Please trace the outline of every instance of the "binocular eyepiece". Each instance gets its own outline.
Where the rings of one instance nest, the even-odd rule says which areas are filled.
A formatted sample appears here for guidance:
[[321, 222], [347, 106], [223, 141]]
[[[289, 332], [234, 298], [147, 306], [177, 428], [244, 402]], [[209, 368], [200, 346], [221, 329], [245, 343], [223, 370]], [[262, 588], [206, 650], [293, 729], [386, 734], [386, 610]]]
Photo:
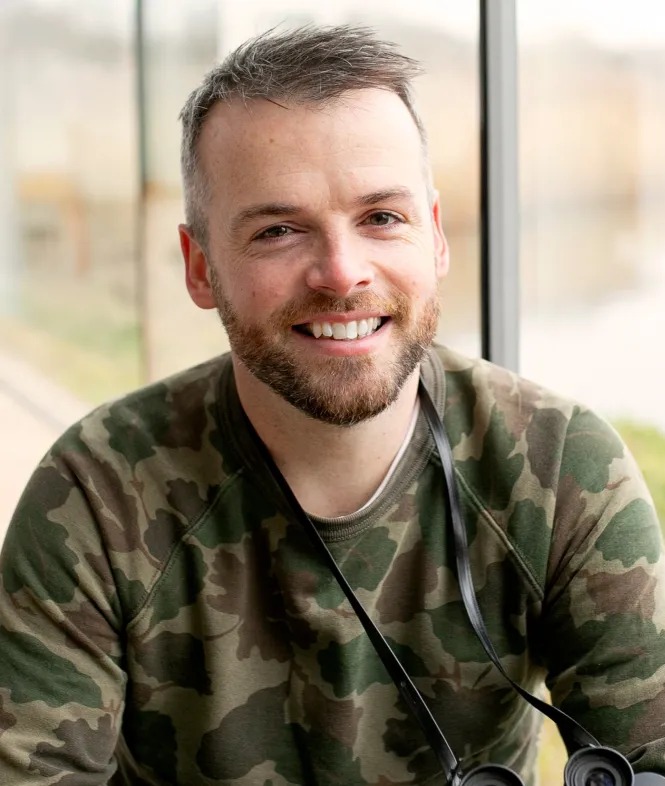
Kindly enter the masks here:
[[567, 763], [564, 772], [564, 786], [631, 786], [634, 782], [634, 776], [631, 765], [620, 753], [612, 749], [603, 747], [588, 747], [579, 750], [572, 754]]
[[[620, 753], [612, 749], [603, 747], [584, 747], [571, 754], [564, 771], [564, 786], [634, 786], [635, 778], [631, 765]], [[454, 782], [455, 786], [507, 786], [525, 786], [520, 776], [508, 768], [500, 765], [480, 765], [470, 771], [458, 782]]]

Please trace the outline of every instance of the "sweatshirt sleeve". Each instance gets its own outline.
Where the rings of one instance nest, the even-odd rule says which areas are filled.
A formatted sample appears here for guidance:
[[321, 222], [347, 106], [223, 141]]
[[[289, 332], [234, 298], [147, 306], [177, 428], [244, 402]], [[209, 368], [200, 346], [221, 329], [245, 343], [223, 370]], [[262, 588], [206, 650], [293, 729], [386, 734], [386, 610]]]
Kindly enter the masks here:
[[87, 493], [63, 460], [48, 455], [34, 474], [23, 495], [9, 527], [0, 560], [0, 784], [57, 784], [82, 786], [107, 783], [115, 769], [114, 754], [123, 711], [125, 681], [121, 653], [121, 617], [113, 578], [96, 514], [89, 502]]
[[560, 469], [541, 633], [552, 701], [579, 722], [603, 744], [617, 748], [627, 756], [637, 771], [654, 771], [665, 775], [665, 566], [661, 530], [651, 498], [635, 462], [612, 427], [588, 411], [576, 407], [569, 422]]

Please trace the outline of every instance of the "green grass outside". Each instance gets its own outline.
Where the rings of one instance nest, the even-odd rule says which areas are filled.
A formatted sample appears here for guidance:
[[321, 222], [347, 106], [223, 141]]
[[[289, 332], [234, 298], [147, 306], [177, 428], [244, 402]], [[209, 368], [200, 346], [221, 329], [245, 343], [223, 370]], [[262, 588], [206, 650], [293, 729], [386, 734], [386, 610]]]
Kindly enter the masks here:
[[665, 434], [654, 426], [627, 420], [618, 420], [614, 425], [635, 457], [643, 473], [657, 509], [661, 525], [665, 530]]

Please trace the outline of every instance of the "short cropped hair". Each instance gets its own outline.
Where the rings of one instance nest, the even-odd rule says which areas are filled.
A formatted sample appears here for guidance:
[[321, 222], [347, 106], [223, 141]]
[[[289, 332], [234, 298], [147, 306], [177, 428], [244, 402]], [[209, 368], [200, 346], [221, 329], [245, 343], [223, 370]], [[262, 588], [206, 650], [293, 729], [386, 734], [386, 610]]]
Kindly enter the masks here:
[[208, 194], [208, 182], [200, 167], [198, 143], [202, 127], [211, 108], [218, 103], [238, 99], [245, 101], [259, 98], [303, 104], [328, 103], [350, 90], [369, 88], [384, 89], [395, 93], [405, 104], [415, 122], [427, 160], [427, 140], [424, 125], [415, 107], [411, 83], [422, 71], [420, 64], [400, 52], [396, 44], [379, 39], [369, 27], [343, 25], [338, 26], [307, 26], [282, 31], [270, 30], [244, 43], [206, 74], [200, 86], [190, 94], [180, 114], [183, 128], [181, 150], [181, 159], [186, 221], [194, 237], [205, 247], [207, 240], [207, 224], [204, 207]]

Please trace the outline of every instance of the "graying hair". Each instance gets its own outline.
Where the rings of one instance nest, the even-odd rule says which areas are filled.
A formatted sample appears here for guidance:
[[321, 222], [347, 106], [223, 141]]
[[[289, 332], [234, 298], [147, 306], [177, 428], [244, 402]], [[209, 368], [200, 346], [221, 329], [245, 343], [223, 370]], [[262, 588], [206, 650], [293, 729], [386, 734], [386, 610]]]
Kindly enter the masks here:
[[399, 52], [396, 44], [378, 39], [372, 29], [360, 26], [306, 26], [279, 32], [272, 29], [244, 43], [206, 74], [201, 85], [190, 94], [180, 114], [183, 128], [181, 158], [186, 221], [194, 237], [204, 246], [207, 242], [207, 224], [204, 207], [208, 197], [208, 182], [199, 164], [198, 142], [205, 119], [214, 105], [238, 98], [243, 101], [260, 98], [301, 104], [330, 102], [349, 90], [375, 88], [392, 91], [403, 101], [415, 122], [427, 162], [427, 138], [423, 123], [415, 107], [411, 85], [412, 80], [423, 71], [418, 62]]

